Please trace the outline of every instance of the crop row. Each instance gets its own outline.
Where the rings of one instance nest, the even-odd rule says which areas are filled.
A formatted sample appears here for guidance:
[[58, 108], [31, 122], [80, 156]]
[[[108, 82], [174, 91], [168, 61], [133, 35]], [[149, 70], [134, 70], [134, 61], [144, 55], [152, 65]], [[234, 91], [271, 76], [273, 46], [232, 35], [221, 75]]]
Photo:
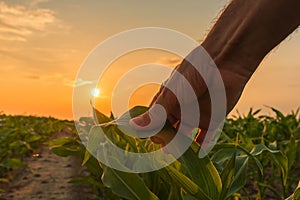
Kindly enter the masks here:
[[[203, 158], [198, 158], [199, 145], [195, 143], [176, 161], [163, 169], [147, 173], [128, 173], [113, 169], [99, 162], [93, 155], [99, 155], [106, 146], [101, 144], [104, 136], [101, 131], [116, 145], [128, 151], [144, 153], [154, 151], [160, 147], [147, 140], [137, 139], [130, 136], [113, 124], [103, 128], [96, 125], [93, 119], [87, 118], [81, 118], [77, 123], [79, 137], [59, 139], [51, 143], [52, 151], [61, 156], [77, 155], [83, 159], [82, 163], [91, 172], [91, 176], [74, 178], [71, 182], [88, 185], [93, 188], [95, 193], [102, 199], [181, 199], [185, 200], [202, 199], [283, 199], [289, 197], [296, 200], [300, 194], [300, 188], [296, 189], [300, 176], [300, 150], [299, 146], [300, 136], [300, 123], [296, 113], [284, 115], [275, 109], [271, 108], [274, 112], [275, 116], [258, 115], [259, 111], [251, 111], [245, 116], [241, 116], [226, 120], [222, 134], [214, 148], [209, 155]], [[140, 164], [138, 160], [131, 160], [125, 163], [113, 154], [105, 153], [106, 158], [110, 162], [117, 163], [126, 169], [130, 164], [130, 168]], [[95, 117], [99, 124], [113, 120], [113, 116], [109, 117], [95, 110]], [[131, 115], [137, 115], [146, 111], [145, 107], [135, 107], [130, 111]]]
[[23, 161], [25, 157], [34, 154], [38, 147], [56, 132], [60, 131], [64, 124], [64, 122], [53, 118], [40, 117], [28, 116], [14, 116], [1, 114], [0, 117], [0, 183], [4, 184], [8, 183], [13, 179], [12, 175], [11, 170], [26, 167], [26, 163]]

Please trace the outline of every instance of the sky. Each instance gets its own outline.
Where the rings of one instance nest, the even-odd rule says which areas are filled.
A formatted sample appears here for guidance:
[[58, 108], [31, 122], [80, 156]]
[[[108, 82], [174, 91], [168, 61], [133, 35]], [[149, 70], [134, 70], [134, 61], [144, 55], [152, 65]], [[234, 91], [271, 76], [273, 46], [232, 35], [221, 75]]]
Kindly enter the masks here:
[[[75, 84], [76, 75], [87, 56], [97, 45], [112, 36], [126, 30], [144, 27], [161, 27], [175, 30], [183, 33], [198, 41], [203, 40], [220, 12], [228, 2], [224, 0], [212, 0], [208, 1], [182, 0], [147, 1], [135, 0], [88, 0], [84, 1], [74, 0], [6, 0], [0, 2], [0, 111], [9, 114], [21, 114], [43, 116], [51, 116], [63, 119], [72, 119], [72, 94]], [[235, 114], [237, 109], [241, 113], [245, 113], [252, 107], [256, 109], [263, 108], [266, 112], [270, 112], [265, 106], [272, 106], [286, 113], [299, 107], [300, 93], [299, 89], [300, 83], [300, 60], [299, 56], [300, 48], [300, 34], [295, 32], [267, 56], [249, 82], [239, 102], [231, 114]], [[171, 53], [155, 50], [143, 50], [126, 54], [113, 62], [99, 83], [99, 95], [95, 100], [98, 109], [105, 113], [109, 113], [111, 109], [110, 105], [112, 89], [122, 74], [138, 65], [152, 62], [174, 67], [179, 60], [177, 56]], [[148, 105], [158, 86], [152, 84], [138, 89], [130, 99], [130, 106], [143, 104]]]

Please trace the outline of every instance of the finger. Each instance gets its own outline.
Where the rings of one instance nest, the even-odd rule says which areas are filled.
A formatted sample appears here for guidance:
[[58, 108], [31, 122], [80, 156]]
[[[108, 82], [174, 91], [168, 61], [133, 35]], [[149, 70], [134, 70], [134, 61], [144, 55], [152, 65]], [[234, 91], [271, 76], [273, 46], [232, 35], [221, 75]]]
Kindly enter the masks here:
[[197, 135], [195, 139], [196, 142], [200, 145], [202, 145], [204, 141], [207, 131], [208, 130], [202, 129], [201, 129], [199, 133]]
[[175, 132], [161, 131], [154, 136], [150, 137], [151, 141], [155, 143], [155, 144], [159, 144], [163, 146], [165, 146], [174, 138], [175, 134]]
[[158, 104], [153, 105], [148, 111], [143, 114], [131, 119], [129, 122], [130, 126], [135, 130], [139, 131], [143, 131], [145, 132], [153, 130], [162, 128], [165, 123], [167, 114], [162, 106]]
[[165, 87], [166, 84], [169, 79], [168, 79], [164, 81], [161, 85], [159, 90], [153, 98], [149, 106], [150, 107], [154, 105], [158, 97], [162, 92]]
[[[167, 90], [163, 90], [161, 95], [159, 95], [156, 102], [149, 110], [149, 111], [141, 115], [130, 120], [130, 126], [134, 129], [138, 131], [147, 131], [154, 130], [156, 129], [161, 130], [165, 124], [166, 120], [167, 120], [172, 124], [176, 123], [179, 119], [171, 112], [172, 106], [174, 111], [174, 109], [181, 109], [178, 106], [176, 97], [171, 92]], [[169, 134], [166, 133], [168, 132], [158, 132], [160, 133], [150, 138], [155, 143], [164, 145], [168, 143], [173, 136]]]
[[176, 134], [176, 129], [168, 122], [167, 122], [162, 130], [159, 131], [156, 135], [151, 137], [150, 139], [155, 143], [157, 144], [161, 144], [163, 146], [167, 145], [174, 137]]

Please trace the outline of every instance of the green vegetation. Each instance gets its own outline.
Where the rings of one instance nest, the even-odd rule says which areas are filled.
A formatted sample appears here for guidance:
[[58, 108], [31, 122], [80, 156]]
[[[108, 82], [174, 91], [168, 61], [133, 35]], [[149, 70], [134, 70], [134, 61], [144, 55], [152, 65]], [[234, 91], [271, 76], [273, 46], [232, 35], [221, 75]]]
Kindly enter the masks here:
[[[300, 177], [300, 150], [299, 146], [300, 136], [300, 123], [296, 112], [285, 116], [277, 110], [272, 108], [276, 117], [258, 115], [259, 111], [250, 111], [248, 115], [226, 120], [224, 130], [217, 144], [208, 156], [201, 159], [197, 157], [200, 146], [194, 142], [179, 160], [160, 170], [152, 172], [136, 174], [122, 172], [112, 169], [97, 161], [84, 147], [81, 143], [85, 143], [90, 151], [99, 151], [98, 147], [102, 140], [99, 131], [100, 127], [94, 126], [94, 121], [86, 117], [79, 120], [78, 125], [80, 138], [86, 138], [86, 141], [81, 141], [77, 138], [63, 139], [55, 141], [52, 145], [53, 151], [61, 156], [76, 155], [81, 157], [85, 166], [90, 170], [92, 176], [75, 178], [72, 182], [91, 186], [101, 199], [175, 199], [181, 200], [208, 199], [253, 199], [254, 195], [258, 199], [284, 199], [288, 197], [295, 200], [299, 194], [299, 189], [295, 190]], [[146, 140], [136, 139], [124, 133], [115, 124], [103, 128], [104, 133], [118, 146], [129, 151], [142, 153], [155, 150], [159, 147]], [[113, 117], [108, 117], [97, 111], [95, 111], [99, 123], [111, 121]], [[145, 112], [146, 108], [135, 107], [131, 111], [134, 115]], [[119, 162], [116, 158], [107, 157], [114, 162]], [[172, 131], [171, 128], [164, 131]]]
[[[217, 143], [209, 155], [201, 159], [198, 158], [199, 145], [195, 143], [176, 161], [170, 165], [157, 171], [137, 174], [127, 173], [112, 169], [97, 161], [86, 149], [83, 144], [87, 144], [88, 149], [95, 152], [99, 151], [98, 147], [102, 140], [99, 131], [100, 127], [95, 125], [94, 119], [88, 118], [82, 118], [77, 122], [78, 133], [83, 140], [80, 140], [78, 135], [74, 134], [74, 137], [62, 138], [48, 142], [53, 152], [61, 156], [77, 156], [82, 159], [82, 163], [90, 173], [89, 176], [73, 178], [70, 182], [87, 185], [93, 189], [100, 199], [140, 199], [144, 200], [159, 199], [179, 200], [210, 199], [283, 199], [299, 199], [300, 193], [300, 186], [297, 187], [300, 177], [300, 122], [297, 112], [292, 114], [284, 115], [275, 109], [271, 108], [275, 117], [259, 115], [259, 111], [251, 111], [246, 115], [227, 119], [222, 133]], [[50, 118], [46, 118], [0, 115], [0, 182], [7, 182], [12, 179], [9, 170], [26, 166], [23, 161], [24, 157], [30, 155], [55, 132], [59, 131], [65, 124], [65, 122]], [[126, 134], [114, 125], [112, 124], [102, 129], [113, 143], [122, 148], [132, 152], [148, 152], [161, 148], [148, 140], [136, 139]], [[113, 115], [109, 117], [95, 110], [95, 115], [100, 123], [108, 122], [114, 119]], [[146, 107], [135, 107], [130, 113], [136, 115], [145, 111]], [[120, 161], [112, 157], [107, 158], [115, 163]], [[166, 127], [165, 132], [172, 132], [172, 128]], [[74, 124], [69, 124], [75, 133]]]
[[26, 167], [26, 163], [23, 162], [24, 157], [28, 156], [34, 153], [37, 148], [50, 137], [51, 137], [54, 132], [60, 131], [64, 124], [63, 122], [53, 118], [40, 117], [26, 116], [13, 116], [1, 114], [0, 117], [0, 183], [9, 183], [13, 178], [10, 172], [13, 169], [17, 169], [21, 168]]

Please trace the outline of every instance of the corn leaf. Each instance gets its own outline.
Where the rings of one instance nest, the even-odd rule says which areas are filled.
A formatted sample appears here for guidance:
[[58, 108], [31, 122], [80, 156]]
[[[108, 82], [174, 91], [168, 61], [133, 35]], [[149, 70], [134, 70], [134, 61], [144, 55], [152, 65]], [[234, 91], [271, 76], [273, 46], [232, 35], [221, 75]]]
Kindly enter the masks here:
[[105, 123], [110, 121], [113, 119], [111, 119], [99, 111], [97, 109], [93, 108], [94, 120], [96, 120], [97, 123], [102, 124], [100, 123]]
[[179, 160], [182, 164], [182, 171], [194, 182], [199, 186], [205, 195], [212, 199], [218, 199], [221, 192], [222, 184], [220, 176], [217, 170], [208, 156], [205, 157], [200, 159], [197, 154], [197, 150], [199, 146], [195, 143], [193, 142], [191, 147], [179, 158]]
[[167, 171], [174, 181], [188, 193], [197, 198], [203, 200], [208, 200], [212, 199], [194, 182], [188, 177], [183, 174], [173, 167], [171, 166], [167, 166], [166, 169]]
[[274, 160], [280, 169], [281, 174], [284, 186], [286, 185], [288, 170], [288, 160], [286, 156], [280, 151], [276, 150], [272, 150], [267, 147], [266, 146], [262, 144], [259, 144], [255, 146], [250, 153], [254, 156], [257, 156], [261, 154], [265, 151], [266, 151], [271, 154]]
[[[159, 199], [156, 195], [152, 193], [138, 174], [122, 172], [108, 167], [104, 165], [102, 165], [103, 169], [102, 181], [104, 185], [112, 189], [113, 192], [119, 196], [127, 199], [146, 200], [144, 199], [155, 200], [159, 200]], [[119, 161], [114, 158], [110, 157], [110, 161], [113, 162], [117, 162]]]
[[290, 139], [287, 145], [286, 149], [286, 153], [285, 153], [287, 157], [288, 161], [288, 168], [289, 170], [295, 161], [297, 152], [297, 144], [295, 140], [295, 136], [294, 132], [292, 132], [290, 138]]
[[235, 168], [235, 173], [234, 178], [231, 185], [229, 192], [228, 191], [228, 196], [229, 196], [243, 188], [246, 183], [247, 177], [247, 172], [249, 157], [247, 156], [238, 156], [236, 157]]
[[292, 195], [285, 199], [288, 200], [299, 200], [300, 198], [300, 187], [298, 187]]
[[220, 200], [225, 199], [226, 199], [227, 195], [233, 180], [234, 179], [235, 169], [236, 153], [234, 153], [229, 161], [225, 167], [222, 171], [221, 175], [222, 185], [222, 189], [221, 193], [219, 197]]

